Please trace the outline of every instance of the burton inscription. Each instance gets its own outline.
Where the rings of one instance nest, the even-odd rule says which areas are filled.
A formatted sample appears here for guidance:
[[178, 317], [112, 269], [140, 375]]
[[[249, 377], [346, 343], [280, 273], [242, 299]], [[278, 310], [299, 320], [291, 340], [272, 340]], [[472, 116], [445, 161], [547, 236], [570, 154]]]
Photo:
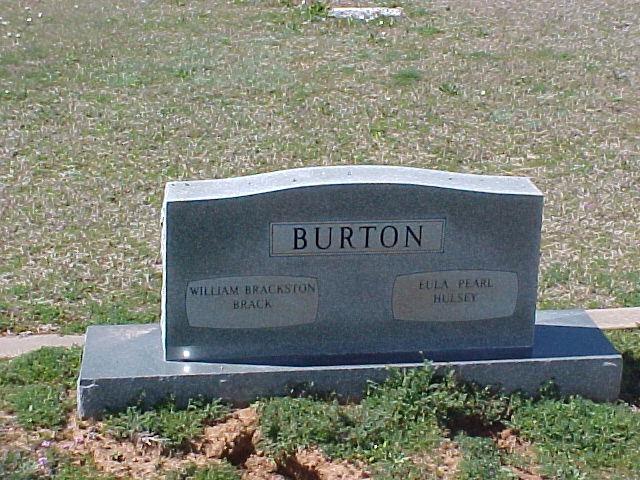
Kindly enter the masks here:
[[441, 252], [443, 247], [445, 220], [438, 219], [416, 221], [387, 221], [353, 222], [279, 223], [271, 224], [271, 252], [272, 256], [285, 255], [320, 255], [353, 254]]

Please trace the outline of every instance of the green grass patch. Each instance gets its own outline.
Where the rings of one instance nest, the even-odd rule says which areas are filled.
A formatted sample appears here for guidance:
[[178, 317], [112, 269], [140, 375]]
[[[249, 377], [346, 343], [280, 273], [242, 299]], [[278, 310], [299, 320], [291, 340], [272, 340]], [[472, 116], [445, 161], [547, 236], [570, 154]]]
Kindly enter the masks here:
[[593, 475], [596, 479], [613, 469], [624, 479], [637, 472], [640, 464], [640, 416], [629, 409], [627, 405], [599, 404], [577, 397], [564, 399], [545, 398], [538, 400], [526, 399], [515, 411], [509, 423], [523, 439], [533, 442], [545, 473], [556, 478], [582, 478], [586, 475]]
[[65, 424], [66, 416], [72, 409], [74, 405], [73, 399], [68, 397], [67, 390], [74, 387], [77, 378], [81, 357], [81, 348], [44, 347], [40, 349], [0, 363], [0, 407], [16, 415], [19, 424], [28, 429], [44, 428], [57, 429]]
[[28, 451], [15, 449], [2, 449], [0, 452], [0, 478], [10, 480], [35, 480], [40, 478], [37, 464]]
[[614, 472], [628, 479], [640, 461], [640, 417], [623, 404], [600, 404], [578, 397], [560, 398], [554, 385], [549, 383], [541, 387], [539, 395], [533, 398], [519, 394], [503, 395], [493, 390], [462, 382], [450, 373], [443, 377], [427, 367], [406, 372], [394, 371], [388, 380], [380, 385], [372, 385], [364, 399], [357, 405], [341, 405], [337, 401], [314, 398], [280, 398], [261, 401], [259, 408], [264, 449], [276, 458], [285, 458], [299, 448], [319, 447], [331, 458], [362, 460], [371, 466], [374, 472], [383, 472], [391, 478], [423, 478], [427, 473], [411, 462], [412, 453], [432, 451], [445, 437], [454, 438], [462, 453], [459, 474], [464, 479], [486, 478], [517, 479], [509, 465], [530, 465], [530, 461], [499, 451], [491, 437], [505, 428], [512, 428], [525, 440], [532, 442], [540, 468], [554, 478], [599, 478], [607, 472]]
[[438, 87], [438, 90], [441, 92], [451, 96], [456, 96], [460, 94], [460, 89], [457, 85], [450, 82], [445, 82]]
[[408, 68], [399, 71], [393, 74], [393, 80], [396, 85], [401, 86], [409, 86], [414, 84], [422, 79], [422, 73], [418, 70], [414, 68]]
[[299, 448], [306, 448], [312, 446], [320, 446], [330, 454], [337, 455], [343, 454], [344, 442], [349, 434], [348, 430], [353, 421], [343, 408], [335, 401], [328, 402], [311, 398], [296, 398], [284, 397], [265, 400], [260, 406], [260, 415], [261, 427], [265, 440], [265, 446], [274, 457], [281, 459], [293, 453]]
[[48, 385], [25, 385], [13, 387], [10, 391], [7, 387], [3, 389], [6, 396], [6, 400], [9, 412], [15, 414], [19, 424], [28, 429], [44, 428], [53, 429], [59, 428], [65, 424], [67, 414], [72, 406], [66, 398], [66, 391], [61, 388]]
[[305, 16], [310, 20], [314, 20], [324, 18], [326, 18], [329, 12], [330, 8], [329, 3], [322, 1], [315, 0], [305, 4], [303, 11]]
[[425, 37], [429, 37], [438, 35], [443, 33], [445, 32], [441, 29], [433, 25], [426, 25], [417, 28], [417, 32], [422, 36]]
[[0, 363], [0, 386], [15, 385], [27, 385], [46, 384], [71, 388], [75, 385], [81, 360], [82, 350], [78, 347], [69, 348], [55, 347], [43, 347], [10, 360]]
[[410, 454], [418, 451], [431, 449], [441, 442], [446, 432], [467, 429], [471, 431], [493, 428], [509, 412], [509, 398], [495, 394], [489, 389], [480, 388], [458, 381], [453, 374], [438, 377], [429, 365], [424, 368], [405, 371], [394, 370], [387, 381], [380, 385], [372, 384], [362, 402], [356, 405], [341, 405], [336, 402], [310, 398], [277, 398], [263, 401], [260, 405], [261, 430], [264, 436], [264, 447], [277, 458], [284, 458], [299, 448], [318, 447], [331, 457], [364, 460], [382, 471], [406, 472]]
[[67, 348], [59, 347], [43, 347], [10, 360], [0, 363], [0, 385], [30, 385], [43, 383], [53, 385], [58, 385], [70, 388], [75, 385], [82, 356], [82, 349], [78, 347]]
[[117, 438], [134, 440], [141, 434], [160, 437], [165, 447], [171, 450], [189, 450], [189, 440], [194, 439], [201, 435], [204, 427], [215, 422], [228, 413], [228, 408], [219, 401], [207, 402], [200, 400], [191, 400], [185, 409], [177, 408], [174, 402], [170, 401], [151, 410], [142, 411], [140, 407], [129, 407], [125, 412], [109, 416], [104, 422], [104, 431]]
[[241, 477], [239, 471], [227, 462], [223, 462], [206, 467], [198, 467], [194, 465], [188, 466], [179, 471], [171, 471], [166, 474], [166, 480], [240, 480]]
[[517, 480], [518, 477], [507, 467], [503, 465], [500, 453], [495, 443], [492, 439], [483, 437], [471, 437], [464, 435], [459, 435], [455, 439], [459, 446], [462, 453], [462, 459], [459, 465], [459, 470], [456, 478], [460, 480], [477, 480], [481, 479], [492, 480]]

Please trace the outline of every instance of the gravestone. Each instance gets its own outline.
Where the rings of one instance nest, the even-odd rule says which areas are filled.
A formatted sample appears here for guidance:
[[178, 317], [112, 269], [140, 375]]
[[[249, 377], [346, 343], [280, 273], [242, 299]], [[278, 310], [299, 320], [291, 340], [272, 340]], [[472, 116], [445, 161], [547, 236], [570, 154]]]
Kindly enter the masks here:
[[622, 365], [620, 356], [583, 311], [535, 312], [543, 197], [527, 178], [482, 176], [398, 167], [354, 166], [309, 168], [227, 179], [168, 183], [163, 208], [163, 276], [161, 325], [90, 326], [78, 386], [79, 416], [92, 417], [141, 401], [150, 406], [172, 395], [180, 404], [197, 395], [242, 403], [261, 396], [286, 394], [301, 383], [356, 399], [370, 380], [382, 381], [388, 373], [387, 365], [413, 369], [432, 359], [436, 368], [453, 368], [466, 379], [532, 392], [545, 380], [554, 379], [561, 391], [609, 401], [618, 395]]
[[164, 273], [162, 322], [166, 360], [302, 365], [394, 361], [496, 358], [527, 354], [533, 344], [533, 337], [543, 196], [527, 178], [478, 176], [399, 167], [362, 166], [300, 169], [229, 179], [169, 183], [165, 190], [163, 258]]

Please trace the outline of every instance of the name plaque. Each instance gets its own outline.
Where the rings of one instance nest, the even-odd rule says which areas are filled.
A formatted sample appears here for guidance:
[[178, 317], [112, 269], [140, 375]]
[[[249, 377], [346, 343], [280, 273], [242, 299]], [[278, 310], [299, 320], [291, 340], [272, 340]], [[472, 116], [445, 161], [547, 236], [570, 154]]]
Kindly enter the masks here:
[[234, 329], [281, 327], [305, 324], [314, 322], [317, 314], [319, 293], [317, 279], [308, 277], [278, 276], [245, 276], [243, 277], [229, 277], [201, 280], [189, 282], [186, 289], [186, 308], [189, 325], [193, 327]]
[[514, 314], [518, 295], [518, 278], [516, 273], [503, 271], [465, 270], [428, 272], [397, 276], [393, 288], [393, 315], [396, 320], [426, 321], [443, 322], [466, 321], [508, 317]]
[[326, 222], [294, 223], [271, 223], [270, 250], [271, 256], [357, 254], [380, 254], [436, 252], [443, 252], [445, 219], [428, 219], [430, 220], [384, 221]]

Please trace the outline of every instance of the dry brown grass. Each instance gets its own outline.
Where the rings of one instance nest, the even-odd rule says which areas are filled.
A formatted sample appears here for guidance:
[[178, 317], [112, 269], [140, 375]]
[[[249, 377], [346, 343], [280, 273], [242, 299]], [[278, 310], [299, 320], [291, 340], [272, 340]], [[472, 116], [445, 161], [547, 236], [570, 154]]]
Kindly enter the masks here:
[[89, 322], [153, 321], [159, 309], [159, 210], [164, 181], [239, 175], [307, 165], [384, 163], [471, 172], [530, 176], [546, 195], [541, 272], [540, 304], [544, 307], [640, 305], [640, 136], [639, 46], [640, 4], [621, 0], [450, 2], [403, 2], [407, 17], [401, 21], [364, 24], [308, 19], [297, 9], [276, 2], [159, 0], [147, 4], [118, 1], [20, 1], [3, 4], [0, 36], [0, 330], [24, 330], [48, 323], [79, 331]]

